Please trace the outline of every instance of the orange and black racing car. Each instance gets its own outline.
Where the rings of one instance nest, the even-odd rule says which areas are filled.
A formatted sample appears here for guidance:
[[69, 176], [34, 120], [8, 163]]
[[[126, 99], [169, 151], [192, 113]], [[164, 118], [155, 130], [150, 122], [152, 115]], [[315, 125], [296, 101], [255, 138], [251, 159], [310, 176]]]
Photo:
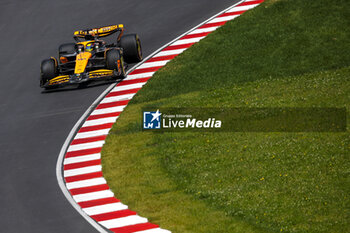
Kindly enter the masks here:
[[[128, 63], [133, 63], [140, 62], [142, 58], [141, 42], [137, 34], [133, 34], [123, 35], [124, 28], [122, 24], [103, 27], [76, 31], [74, 34], [75, 43], [67, 43], [59, 46], [58, 59], [53, 57], [43, 60], [41, 64], [41, 68], [40, 87], [47, 89], [62, 87], [68, 85], [72, 85], [85, 86], [94, 81], [111, 80], [123, 79], [125, 76], [125, 71]], [[116, 43], [107, 43], [99, 38], [114, 34], [117, 33]]]

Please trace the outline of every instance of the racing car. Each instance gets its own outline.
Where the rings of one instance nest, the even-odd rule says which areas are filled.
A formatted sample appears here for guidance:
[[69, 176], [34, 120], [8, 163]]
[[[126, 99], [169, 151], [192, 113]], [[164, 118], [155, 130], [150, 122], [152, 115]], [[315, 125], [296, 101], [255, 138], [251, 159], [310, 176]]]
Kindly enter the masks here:
[[[127, 64], [139, 62], [142, 60], [142, 53], [141, 44], [138, 34], [133, 34], [123, 35], [124, 29], [123, 24], [115, 25], [91, 29], [79, 30], [74, 32], [74, 38], [77, 43], [68, 43], [60, 45], [58, 50], [58, 59], [52, 57], [42, 61], [41, 66], [40, 87], [48, 89], [72, 85], [85, 86], [94, 81], [112, 80], [123, 79], [125, 75]], [[109, 44], [99, 38], [101, 38], [117, 33], [117, 38], [114, 43]]]

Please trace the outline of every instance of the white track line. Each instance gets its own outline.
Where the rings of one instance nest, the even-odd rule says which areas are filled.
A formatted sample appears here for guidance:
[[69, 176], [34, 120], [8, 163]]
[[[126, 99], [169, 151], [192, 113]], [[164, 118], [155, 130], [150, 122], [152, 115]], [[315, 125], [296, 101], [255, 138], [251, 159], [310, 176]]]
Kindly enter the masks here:
[[205, 28], [201, 29], [197, 29], [193, 31], [190, 33], [189, 34], [189, 35], [194, 34], [209, 32], [215, 31], [218, 27], [216, 26], [214, 27]]
[[76, 195], [73, 195], [73, 198], [77, 203], [82, 202], [94, 200], [111, 197], [115, 196], [111, 190], [102, 190], [104, 191], [100, 191], [88, 193]]
[[[86, 121], [82, 126], [83, 127], [98, 125], [99, 125], [107, 123], [114, 123], [117, 119], [119, 117], [106, 117], [108, 118], [103, 118], [99, 119]], [[106, 99], [108, 99], [107, 97]], [[112, 102], [114, 102], [113, 100]]]
[[107, 108], [99, 109], [94, 110], [91, 115], [97, 115], [109, 113], [122, 112], [123, 110], [126, 106], [127, 105], [124, 105], [120, 106]]
[[196, 43], [198, 42], [206, 36], [200, 36], [202, 37], [198, 37], [189, 39], [183, 39], [179, 40], [176, 42], [171, 45], [181, 45], [185, 44]]
[[233, 19], [239, 16], [240, 15], [235, 15], [231, 16], [219, 17], [215, 19], [214, 18], [211, 22], [210, 20], [210, 23], [214, 23], [228, 21]]
[[102, 171], [102, 166], [100, 165], [93, 165], [95, 166], [90, 166], [81, 168], [66, 170], [64, 170], [63, 175], [64, 173], [64, 177], [70, 177], [85, 174], [96, 172]]
[[137, 215], [133, 215], [131, 216], [130, 216], [114, 219], [104, 221], [100, 221], [99, 223], [109, 229], [114, 228], [125, 227], [123, 226], [133, 225], [137, 224], [144, 223], [148, 222], [147, 218], [144, 218]]
[[150, 62], [146, 62], [139, 67], [139, 69], [144, 68], [158, 67], [163, 66], [168, 62], [171, 60], [166, 60], [164, 61]]
[[172, 55], [176, 55], [181, 53], [187, 49], [185, 48], [183, 49], [170, 50], [166, 51], [160, 52], [153, 57], [158, 57]]
[[[145, 78], [153, 76], [153, 74], [156, 72], [145, 72], [147, 73], [133, 74], [129, 75], [123, 80], [130, 80], [142, 78]], [[131, 85], [135, 85], [137, 84], [133, 84]]]
[[74, 139], [79, 139], [92, 137], [99, 136], [108, 135], [108, 131], [109, 133], [110, 129], [101, 129], [103, 130], [99, 130], [87, 132], [78, 133], [75, 137]]
[[249, 5], [237, 7], [232, 9], [228, 11], [227, 12], [227, 13], [231, 12], [246, 11], [255, 7], [260, 4], [251, 4], [253, 5]]
[[128, 209], [128, 206], [123, 204], [119, 202], [118, 203], [114, 203], [102, 205], [95, 206], [93, 207], [83, 208], [83, 211], [87, 214], [91, 216], [91, 215], [95, 215], [107, 213]]
[[134, 233], [171, 233], [170, 231], [163, 229], [159, 228], [156, 228], [147, 230], [142, 231], [138, 231]]
[[66, 185], [69, 190], [71, 189], [87, 187], [97, 185], [105, 184], [107, 183], [105, 179], [103, 177], [100, 177], [98, 178], [89, 179], [85, 180], [79, 181], [67, 183]]
[[129, 100], [133, 98], [133, 97], [136, 93], [132, 94], [128, 94], [116, 96], [111, 97], [107, 97], [103, 99], [104, 100], [100, 102], [102, 103], [108, 103], [118, 101], [125, 100]]
[[[131, 84], [127, 85], [117, 86], [114, 88], [113, 89], [110, 93], [121, 91], [133, 89], [137, 88], [141, 88], [144, 84], [145, 83], [138, 83], [136, 84]], [[127, 79], [129, 76], [126, 78]]]
[[83, 162], [94, 160], [100, 159], [101, 158], [101, 154], [100, 153], [96, 153], [96, 154], [87, 155], [74, 157], [69, 158], [65, 158], [63, 163], [64, 165]]
[[90, 149], [95, 148], [102, 147], [105, 142], [104, 140], [100, 141], [93, 142], [87, 143], [85, 143], [74, 145], [69, 146], [68, 150], [66, 151], [70, 152], [73, 151], [77, 151], [86, 149]]

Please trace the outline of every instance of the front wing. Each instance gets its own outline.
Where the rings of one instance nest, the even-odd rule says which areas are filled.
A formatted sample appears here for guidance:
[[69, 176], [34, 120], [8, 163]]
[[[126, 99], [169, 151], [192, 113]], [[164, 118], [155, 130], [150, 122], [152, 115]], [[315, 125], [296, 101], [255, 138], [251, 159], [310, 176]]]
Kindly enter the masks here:
[[85, 73], [78, 76], [74, 74], [75, 75], [63, 75], [53, 78], [43, 85], [44, 88], [55, 87], [62, 87], [64, 86], [78, 84], [92, 81], [107, 80], [116, 77], [117, 75], [114, 70], [102, 69], [98, 69], [100, 70], [96, 70]]

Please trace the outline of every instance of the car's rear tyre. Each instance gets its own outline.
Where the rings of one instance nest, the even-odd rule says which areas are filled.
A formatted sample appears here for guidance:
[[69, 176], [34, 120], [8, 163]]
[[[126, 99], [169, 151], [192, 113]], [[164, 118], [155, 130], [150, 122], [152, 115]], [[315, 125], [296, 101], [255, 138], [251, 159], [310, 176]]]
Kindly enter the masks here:
[[59, 46], [59, 57], [63, 56], [72, 55], [76, 54], [76, 50], [75, 43], [66, 43]]
[[57, 76], [58, 73], [57, 68], [57, 61], [53, 58], [49, 58], [51, 59], [46, 59], [42, 61], [41, 66], [41, 71], [40, 86], [42, 86], [46, 83], [53, 78]]
[[116, 77], [123, 78], [126, 76], [125, 68], [124, 64], [124, 60], [123, 56], [120, 51], [121, 50], [115, 49], [111, 49], [106, 52], [106, 65], [107, 69], [110, 69], [116, 71], [117, 74]]
[[126, 62], [129, 63], [133, 63], [140, 62], [142, 59], [142, 51], [141, 42], [138, 35], [136, 34], [129, 34], [121, 37], [120, 42], [120, 47], [122, 47], [123, 51], [123, 55]]

